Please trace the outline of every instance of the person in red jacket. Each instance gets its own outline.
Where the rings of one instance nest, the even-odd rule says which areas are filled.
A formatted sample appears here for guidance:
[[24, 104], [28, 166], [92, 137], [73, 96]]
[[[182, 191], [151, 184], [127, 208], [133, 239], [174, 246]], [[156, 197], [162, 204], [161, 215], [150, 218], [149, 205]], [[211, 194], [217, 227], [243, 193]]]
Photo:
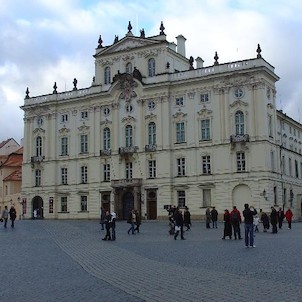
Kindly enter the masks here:
[[291, 225], [293, 216], [293, 214], [290, 208], [289, 207], [285, 214], [285, 217], [288, 223], [288, 229], [291, 229]]
[[230, 214], [230, 221], [233, 228], [235, 240], [237, 239], [237, 235], [238, 237], [238, 239], [242, 239], [241, 236], [240, 223], [241, 225], [241, 215], [239, 211], [236, 206], [233, 206], [233, 209]]

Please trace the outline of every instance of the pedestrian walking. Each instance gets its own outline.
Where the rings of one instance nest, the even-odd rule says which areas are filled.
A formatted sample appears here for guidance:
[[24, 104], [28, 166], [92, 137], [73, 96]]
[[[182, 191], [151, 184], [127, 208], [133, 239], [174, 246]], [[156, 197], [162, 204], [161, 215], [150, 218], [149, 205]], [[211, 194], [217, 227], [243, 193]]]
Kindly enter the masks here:
[[269, 219], [268, 215], [260, 209], [260, 218], [262, 222], [263, 226], [263, 232], [267, 232], [268, 229], [269, 231], [270, 226]]
[[245, 245], [248, 249], [248, 247], [252, 247], [255, 248], [256, 246], [254, 244], [254, 231], [253, 220], [253, 216], [257, 214], [257, 213], [256, 209], [253, 206], [249, 207], [249, 204], [245, 204], [244, 207], [243, 214], [245, 226]]
[[284, 218], [285, 217], [284, 212], [281, 207], [280, 207], [277, 213], [278, 217], [278, 225], [279, 229], [282, 229], [282, 226]]
[[111, 235], [110, 231], [111, 225], [111, 215], [108, 210], [107, 212], [106, 210], [106, 214], [104, 222], [105, 222], [105, 226], [106, 232], [105, 237], [101, 240], [111, 240]]
[[128, 235], [130, 234], [130, 230], [133, 236], [135, 234], [134, 230], [136, 225], [136, 215], [134, 209], [129, 213], [129, 215], [127, 221], [127, 223], [131, 224], [131, 225], [128, 231]]
[[179, 208], [178, 207], [175, 213], [174, 219], [175, 223], [175, 232], [174, 239], [176, 240], [179, 234], [179, 231], [181, 234], [181, 240], [183, 240], [185, 239], [183, 235], [183, 223], [184, 225], [183, 215]]
[[288, 208], [285, 214], [285, 217], [288, 223], [288, 229], [291, 229], [292, 220], [293, 218], [293, 214], [290, 208]]
[[137, 231], [138, 234], [140, 231], [141, 222], [141, 218], [140, 214], [138, 210], [136, 210], [135, 213], [136, 217], [136, 221], [134, 231]]
[[191, 226], [191, 215], [189, 211], [188, 207], [185, 207], [184, 216], [184, 226], [187, 228], [186, 231], [190, 230]]
[[7, 228], [7, 224], [9, 213], [8, 208], [6, 205], [2, 212], [2, 218], [4, 222], [4, 228]]
[[231, 223], [233, 228], [234, 236], [234, 237], [236, 241], [238, 236], [238, 239], [242, 239], [241, 234], [240, 226], [241, 222], [241, 216], [240, 212], [235, 205], [234, 207], [233, 205], [233, 209], [230, 214]]
[[111, 240], [114, 241], [116, 240], [116, 234], [115, 230], [116, 224], [116, 214], [113, 210], [113, 212], [111, 212], [111, 228], [112, 236]]
[[16, 211], [13, 205], [12, 205], [9, 211], [10, 218], [11, 222], [11, 227], [14, 228], [14, 223], [17, 216]]
[[256, 214], [253, 219], [254, 231], [254, 233], [258, 233], [259, 231], [258, 225], [259, 223], [259, 218]]
[[278, 219], [278, 214], [275, 208], [273, 207], [271, 207], [270, 220], [272, 227], [272, 233], [276, 234], [278, 231], [277, 227]]
[[225, 209], [224, 216], [224, 231], [222, 239], [225, 239], [225, 237], [229, 236], [229, 239], [232, 239], [232, 230], [231, 217], [228, 209]]
[[209, 206], [206, 210], [205, 214], [206, 216], [206, 228], [210, 229], [211, 217], [211, 212]]
[[101, 230], [104, 230], [105, 221], [106, 213], [105, 209], [102, 207], [100, 209], [100, 218]]
[[213, 228], [217, 228], [218, 212], [214, 206], [211, 211], [211, 216], [212, 224]]

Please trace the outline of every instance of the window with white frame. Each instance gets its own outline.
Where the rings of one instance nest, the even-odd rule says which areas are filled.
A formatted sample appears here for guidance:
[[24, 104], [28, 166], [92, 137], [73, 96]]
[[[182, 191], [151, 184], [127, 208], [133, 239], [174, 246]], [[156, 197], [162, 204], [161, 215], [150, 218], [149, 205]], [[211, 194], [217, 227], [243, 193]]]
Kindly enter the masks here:
[[150, 122], [148, 125], [148, 144], [151, 145], [155, 145], [156, 143], [156, 124], [154, 122]]
[[85, 195], [81, 196], [80, 197], [81, 203], [80, 208], [81, 206], [81, 211], [83, 212], [87, 212], [88, 206], [88, 197]]
[[37, 157], [41, 157], [42, 155], [42, 137], [40, 136], [39, 135], [36, 139], [36, 155]]
[[103, 165], [103, 169], [104, 181], [106, 182], [110, 181], [110, 164], [105, 164]]
[[111, 133], [109, 128], [107, 126], [105, 129], [104, 127], [103, 134], [103, 146], [104, 150], [110, 150], [111, 146]]
[[201, 120], [201, 139], [202, 141], [206, 141], [211, 139], [210, 123], [210, 119], [205, 119]]
[[204, 103], [209, 101], [209, 94], [207, 93], [203, 93], [200, 95], [200, 99], [201, 103]]
[[35, 172], [35, 186], [37, 187], [41, 186], [41, 171], [40, 169], [36, 169]]
[[155, 76], [155, 60], [154, 58], [150, 58], [148, 61], [148, 73], [149, 77], [151, 77]]
[[111, 71], [109, 66], [107, 66], [106, 68], [105, 66], [104, 73], [104, 84], [110, 84], [111, 78]]
[[273, 137], [273, 128], [272, 121], [272, 117], [270, 114], [268, 117], [268, 125], [269, 137]]
[[281, 167], [283, 175], [286, 175], [286, 166], [285, 157], [283, 154], [281, 162]]
[[183, 106], [184, 104], [184, 98], [182, 97], [176, 97], [175, 101], [175, 105], [178, 106]]
[[127, 125], [125, 129], [125, 143], [126, 147], [130, 147], [133, 146], [133, 129], [131, 125]]
[[183, 208], [186, 206], [186, 196], [185, 191], [181, 190], [179, 191], [177, 191], [177, 197], [178, 207]]
[[61, 182], [63, 185], [67, 185], [68, 183], [68, 169], [64, 167], [65, 168], [61, 168]]
[[177, 176], [185, 176], [185, 158], [177, 158]]
[[289, 172], [289, 176], [292, 176], [292, 161], [290, 157], [288, 160]]
[[299, 171], [298, 166], [298, 162], [299, 161], [295, 160], [295, 177], [298, 178], [299, 178]]
[[88, 111], [82, 111], [81, 114], [81, 119], [83, 120], [87, 120], [88, 118]]
[[83, 184], [88, 182], [88, 167], [86, 166], [82, 166], [81, 169], [81, 183], [83, 183]]
[[245, 134], [244, 131], [245, 133], [244, 126], [244, 115], [242, 111], [237, 111], [235, 114], [235, 127], [236, 135], [241, 135]]
[[61, 117], [61, 122], [64, 123], [68, 122], [68, 114], [64, 113], [66, 114], [62, 114]]
[[206, 156], [202, 156], [202, 173], [207, 175], [211, 174], [211, 162], [210, 155], [204, 155]]
[[128, 74], [132, 74], [133, 70], [132, 67], [132, 63], [130, 62], [126, 64], [126, 73]]
[[61, 155], [64, 156], [68, 155], [68, 137], [62, 137], [61, 140]]
[[83, 134], [81, 135], [80, 136], [80, 153], [87, 153], [88, 151], [88, 136], [87, 134]]
[[177, 122], [176, 125], [176, 143], [184, 143], [185, 141], [185, 123], [183, 122]]
[[62, 196], [61, 199], [61, 212], [67, 212], [67, 196]]
[[132, 171], [133, 167], [132, 162], [126, 162], [125, 167], [126, 180], [127, 179], [132, 179], [133, 177], [133, 169]]
[[242, 172], [246, 170], [246, 164], [245, 153], [243, 152], [238, 152], [236, 153], [237, 165], [237, 172]]
[[149, 160], [148, 162], [149, 174], [149, 178], [156, 178], [156, 160]]
[[206, 207], [211, 207], [211, 189], [203, 189], [202, 191], [203, 201], [203, 205], [201, 206]]
[[275, 153], [272, 149], [270, 153], [271, 157], [271, 168], [272, 172], [275, 172]]

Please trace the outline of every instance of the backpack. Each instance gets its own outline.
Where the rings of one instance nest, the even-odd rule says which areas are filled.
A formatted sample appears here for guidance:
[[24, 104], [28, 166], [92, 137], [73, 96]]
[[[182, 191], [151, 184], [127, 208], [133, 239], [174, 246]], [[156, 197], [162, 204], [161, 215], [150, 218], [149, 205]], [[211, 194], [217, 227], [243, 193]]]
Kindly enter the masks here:
[[231, 220], [234, 221], [239, 221], [239, 213], [237, 211], [233, 211], [231, 215]]

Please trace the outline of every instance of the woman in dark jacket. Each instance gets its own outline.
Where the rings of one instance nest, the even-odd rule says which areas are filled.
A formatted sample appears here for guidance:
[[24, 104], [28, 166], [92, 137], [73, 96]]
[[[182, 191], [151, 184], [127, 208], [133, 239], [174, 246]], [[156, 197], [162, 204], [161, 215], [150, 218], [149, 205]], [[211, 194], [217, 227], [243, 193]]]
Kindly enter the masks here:
[[224, 233], [222, 239], [225, 239], [225, 237], [229, 236], [230, 239], [232, 239], [232, 227], [230, 214], [228, 210], [226, 209], [224, 213]]
[[186, 207], [184, 213], [184, 224], [186, 227], [187, 228], [186, 231], [190, 230], [191, 222], [191, 215], [189, 211], [188, 207]]
[[260, 218], [263, 224], [263, 232], [267, 232], [267, 231], [269, 228], [270, 227], [268, 215], [264, 212], [263, 213], [262, 211], [261, 216]]
[[273, 207], [271, 207], [271, 211], [272, 209], [270, 216], [270, 218], [272, 226], [272, 233], [277, 233], [278, 231], [277, 227], [278, 219], [278, 214], [275, 208]]

